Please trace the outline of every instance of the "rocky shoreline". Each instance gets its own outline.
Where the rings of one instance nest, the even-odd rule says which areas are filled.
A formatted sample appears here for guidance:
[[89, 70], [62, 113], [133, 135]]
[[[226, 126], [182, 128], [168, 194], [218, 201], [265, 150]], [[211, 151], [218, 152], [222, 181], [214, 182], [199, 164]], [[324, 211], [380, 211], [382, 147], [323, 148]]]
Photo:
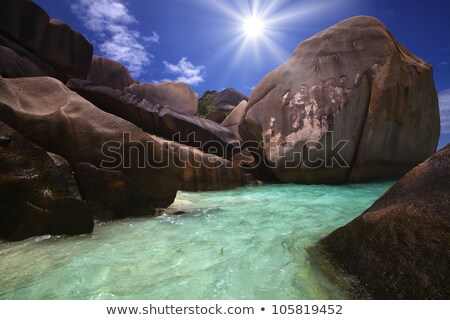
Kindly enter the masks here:
[[16, 241], [39, 235], [75, 235], [93, 232], [94, 220], [106, 221], [136, 216], [156, 216], [173, 203], [178, 190], [193, 191], [211, 191], [226, 190], [267, 181], [278, 183], [337, 184], [407, 175], [360, 217], [323, 239], [316, 248], [316, 255], [359, 280], [373, 298], [448, 298], [450, 227], [449, 171], [448, 147], [434, 155], [440, 132], [438, 103], [431, 65], [416, 56], [398, 42], [385, 26], [375, 18], [362, 16], [345, 20], [299, 44], [288, 61], [262, 79], [249, 98], [233, 89], [207, 93], [199, 100], [197, 94], [185, 83], [140, 83], [131, 77], [129, 71], [119, 63], [93, 54], [93, 46], [79, 33], [62, 21], [51, 19], [42, 8], [29, 0], [7, 0], [0, 3], [0, 239]]

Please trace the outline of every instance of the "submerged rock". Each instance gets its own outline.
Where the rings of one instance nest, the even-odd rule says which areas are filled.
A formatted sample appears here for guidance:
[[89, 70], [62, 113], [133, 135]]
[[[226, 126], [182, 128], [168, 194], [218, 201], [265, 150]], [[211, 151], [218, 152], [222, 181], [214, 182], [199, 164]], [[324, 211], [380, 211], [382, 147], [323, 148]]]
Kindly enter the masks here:
[[318, 249], [320, 254], [338, 269], [343, 271], [346, 278], [356, 278], [357, 282], [356, 291], [360, 286], [372, 297], [376, 299], [450, 299], [450, 293], [450, 213], [450, 145], [449, 145], [409, 172], [360, 216], [348, 224], [338, 229], [319, 242]]
[[75, 175], [81, 195], [88, 205], [95, 219], [106, 221], [116, 219], [120, 219], [128, 217], [147, 216], [154, 215], [156, 211], [152, 206], [149, 199], [142, 189], [124, 175], [121, 171], [101, 169], [87, 163], [80, 163], [75, 166]]
[[375, 18], [361, 16], [345, 20], [301, 43], [288, 61], [267, 75], [254, 89], [239, 128], [240, 137], [246, 141], [265, 142], [260, 151], [279, 181], [299, 183], [339, 183], [347, 181], [361, 181], [403, 174], [424, 160], [436, 150], [439, 134], [439, 113], [437, 95], [433, 80], [432, 67], [409, 51], [397, 41], [383, 24]]
[[181, 181], [181, 170], [175, 161], [179, 158], [176, 151], [172, 149], [162, 140], [144, 132], [134, 125], [111, 114], [102, 111], [56, 80], [48, 77], [38, 77], [36, 78], [0, 79], [0, 119], [22, 133], [26, 137], [46, 150], [61, 155], [69, 162], [72, 167], [81, 162], [86, 162], [102, 168], [120, 170], [146, 193], [154, 207], [162, 207], [169, 206], [173, 201]]
[[86, 204], [81, 198], [74, 178], [65, 160], [58, 156], [49, 154], [44, 150], [28, 140], [15, 130], [0, 122], [0, 238], [16, 241], [39, 235], [76, 235], [92, 232], [94, 225], [92, 216]]

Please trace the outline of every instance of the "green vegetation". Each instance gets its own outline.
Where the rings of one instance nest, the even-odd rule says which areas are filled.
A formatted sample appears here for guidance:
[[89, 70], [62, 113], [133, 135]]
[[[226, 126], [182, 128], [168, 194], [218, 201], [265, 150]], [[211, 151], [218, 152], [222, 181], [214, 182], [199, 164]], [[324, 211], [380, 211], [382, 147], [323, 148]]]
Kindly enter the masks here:
[[208, 104], [212, 101], [212, 100], [217, 91], [213, 91], [207, 90], [199, 100], [198, 116], [200, 117], [204, 117], [210, 112], [215, 110], [215, 107]]

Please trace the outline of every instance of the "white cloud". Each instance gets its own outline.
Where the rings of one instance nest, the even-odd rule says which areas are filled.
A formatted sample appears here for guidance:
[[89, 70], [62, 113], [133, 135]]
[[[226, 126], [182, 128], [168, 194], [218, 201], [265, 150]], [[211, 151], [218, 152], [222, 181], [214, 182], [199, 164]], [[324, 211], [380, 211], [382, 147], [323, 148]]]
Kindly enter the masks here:
[[165, 72], [173, 74], [179, 77], [175, 81], [179, 82], [183, 82], [190, 85], [197, 85], [204, 81], [204, 71], [205, 67], [200, 65], [195, 67], [186, 57], [182, 57], [178, 64], [172, 64], [166, 61], [163, 61], [165, 68]]
[[443, 133], [450, 134], [450, 89], [446, 89], [448, 90], [441, 91], [439, 94], [439, 105], [440, 109], [441, 125], [441, 133]]
[[154, 31], [153, 30], [153, 35], [151, 36], [146, 36], [142, 37], [142, 39], [148, 42], [154, 42], [159, 43], [159, 40], [160, 36]]
[[159, 42], [159, 35], [155, 32], [150, 36], [143, 36], [137, 31], [130, 28], [130, 24], [136, 24], [139, 22], [130, 13], [122, 0], [77, 0], [70, 6], [73, 12], [83, 23], [87, 29], [95, 33], [95, 40], [99, 42], [98, 48], [103, 55], [110, 59], [118, 61], [127, 66], [133, 76], [138, 78], [143, 72], [145, 67], [150, 65], [153, 57], [147, 50], [146, 44], [152, 42]]

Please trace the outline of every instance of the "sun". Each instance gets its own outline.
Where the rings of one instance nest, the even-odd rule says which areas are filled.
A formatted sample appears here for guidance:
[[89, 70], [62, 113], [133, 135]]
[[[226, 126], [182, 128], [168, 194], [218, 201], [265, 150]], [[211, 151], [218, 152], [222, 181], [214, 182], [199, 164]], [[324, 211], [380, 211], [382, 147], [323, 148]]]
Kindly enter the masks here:
[[244, 32], [248, 37], [255, 38], [259, 36], [264, 35], [263, 34], [265, 30], [265, 24], [264, 20], [258, 17], [250, 16], [245, 19], [242, 26]]

